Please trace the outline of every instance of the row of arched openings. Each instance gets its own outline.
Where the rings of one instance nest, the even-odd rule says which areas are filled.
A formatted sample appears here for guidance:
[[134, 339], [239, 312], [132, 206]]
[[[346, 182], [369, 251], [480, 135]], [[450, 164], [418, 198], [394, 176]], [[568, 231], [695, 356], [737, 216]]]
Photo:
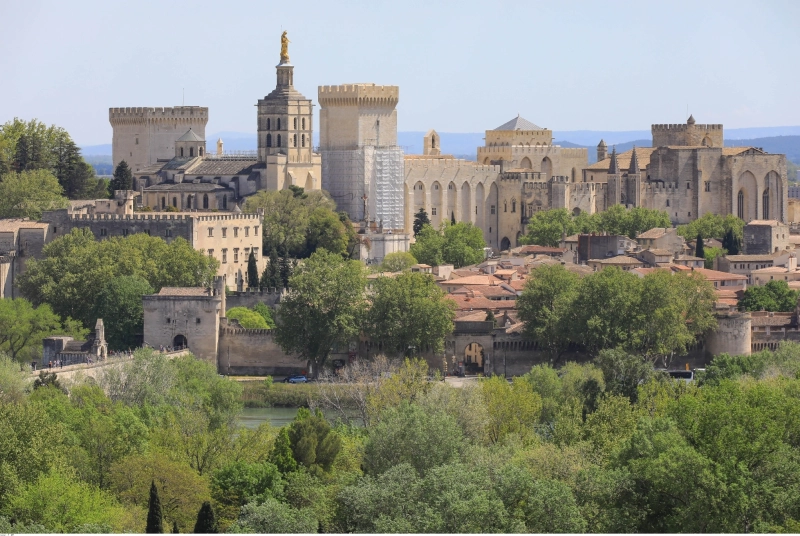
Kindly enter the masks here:
[[[266, 118], [266, 130], [272, 130], [271, 125], [272, 123], [270, 118]], [[293, 129], [297, 131], [298, 125], [298, 118], [294, 117], [293, 120]], [[274, 130], [281, 130], [281, 118], [276, 118], [276, 124], [277, 128]], [[301, 117], [301, 129], [304, 130], [306, 129], [306, 119]]]
[[[189, 157], [194, 157], [194, 148], [190, 146], [189, 151]], [[198, 151], [198, 156], [203, 156], [203, 148], [199, 146]], [[180, 157], [184, 157], [184, 149], [182, 146], [179, 150]]]
[[[272, 135], [268, 133], [266, 139], [266, 147], [273, 147], [272, 140]], [[275, 147], [282, 147], [282, 138], [280, 134], [277, 134]], [[297, 134], [293, 134], [290, 138], [292, 141], [292, 146], [297, 148], [297, 140], [298, 142]], [[306, 138], [305, 134], [302, 134], [300, 139], [301, 141], [301, 147], [306, 147]]]
[[[209, 198], [208, 194], [204, 194], [202, 200], [202, 209], [209, 209]], [[194, 196], [187, 196], [187, 209], [192, 209], [193, 201]], [[222, 201], [222, 208], [227, 210], [228, 204], [228, 200], [227, 196], [223, 196]], [[178, 209], [178, 202], [177, 197], [172, 197], [172, 206]], [[162, 195], [161, 202], [161, 208], [164, 209], [166, 208], [166, 197]]]

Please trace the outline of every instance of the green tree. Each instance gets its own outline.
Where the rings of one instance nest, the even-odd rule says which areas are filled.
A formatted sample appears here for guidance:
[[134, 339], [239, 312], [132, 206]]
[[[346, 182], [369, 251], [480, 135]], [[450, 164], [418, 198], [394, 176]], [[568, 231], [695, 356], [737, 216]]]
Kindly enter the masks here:
[[[163, 517], [167, 524], [171, 521], [186, 530], [192, 526], [196, 519], [197, 505], [210, 499], [209, 483], [186, 463], [172, 460], [161, 452], [149, 452], [145, 454], [134, 454], [121, 459], [113, 464], [109, 472], [109, 487], [123, 504], [143, 509], [148, 507], [148, 491], [155, 482]], [[146, 484], [149, 479], [151, 485]]]
[[705, 240], [712, 238], [721, 240], [730, 231], [736, 238], [741, 239], [745, 222], [732, 214], [729, 214], [724, 216], [708, 212], [701, 217], [685, 225], [678, 226], [677, 233], [687, 239], [690, 239], [699, 235]]
[[431, 223], [427, 213], [424, 208], [420, 208], [414, 216], [413, 229], [414, 236], [416, 237], [425, 225], [431, 225]]
[[284, 474], [297, 470], [297, 463], [293, 456], [288, 433], [288, 427], [283, 427], [279, 432], [268, 460], [273, 464]]
[[23, 401], [25, 397], [25, 390], [28, 383], [28, 374], [22, 370], [19, 363], [3, 353], [0, 353], [0, 404], [18, 403]]
[[113, 174], [113, 177], [110, 183], [109, 188], [113, 199], [114, 192], [120, 190], [133, 190], [133, 179], [132, 172], [125, 160], [122, 160], [117, 166]]
[[704, 267], [707, 269], [713, 269], [714, 265], [714, 261], [717, 257], [726, 255], [727, 251], [725, 249], [717, 247], [704, 247]]
[[5, 174], [0, 181], [0, 218], [28, 218], [34, 220], [40, 220], [43, 211], [66, 208], [68, 201], [63, 195], [63, 190], [54, 176], [48, 170], [34, 170]]
[[614, 394], [627, 397], [634, 404], [638, 399], [638, 387], [651, 379], [655, 373], [652, 363], [643, 357], [617, 349], [607, 349], [600, 351], [594, 363], [602, 370], [606, 386], [606, 390]]
[[58, 147], [66, 141], [71, 141], [67, 132], [62, 128], [52, 125], [48, 127], [43, 123], [35, 119], [26, 122], [17, 118], [0, 126], [0, 175], [16, 171], [44, 170], [56, 173], [58, 154]]
[[256, 312], [245, 307], [236, 307], [229, 309], [226, 313], [226, 317], [231, 320], [236, 320], [243, 328], [250, 329], [269, 329], [269, 326], [263, 316]]
[[405, 252], [395, 252], [387, 254], [384, 258], [380, 270], [387, 272], [398, 272], [410, 269], [411, 266], [417, 264], [417, 260], [411, 253]]
[[576, 298], [580, 281], [579, 276], [560, 265], [544, 265], [533, 270], [517, 302], [520, 317], [525, 323], [525, 335], [548, 351], [551, 361], [557, 361], [573, 340], [573, 324], [575, 313], [574, 302]]
[[241, 514], [236, 525], [230, 531], [268, 534], [266, 533], [303, 533], [308, 534], [317, 532], [319, 527], [318, 522], [311, 508], [302, 508], [298, 509], [272, 498], [269, 498], [262, 502], [253, 502], [246, 505], [242, 508]]
[[84, 160], [77, 145], [67, 136], [58, 141], [56, 148], [56, 168], [54, 172], [67, 197], [71, 199], [78, 199], [90, 197], [96, 192], [97, 180], [94, 176], [94, 168]]
[[698, 233], [696, 241], [695, 257], [705, 259], [705, 253], [703, 240], [702, 236]]
[[733, 228], [728, 228], [722, 241], [722, 248], [730, 255], [738, 255], [741, 250], [741, 237], [737, 236], [736, 235]]
[[31, 303], [23, 298], [5, 298], [0, 300], [0, 352], [5, 352], [14, 360], [27, 360], [34, 357], [36, 351], [42, 347], [42, 339], [49, 336], [63, 334], [80, 338], [86, 335], [87, 331], [78, 326], [69, 319], [62, 324], [59, 318], [46, 303], [34, 308]]
[[271, 309], [263, 303], [257, 303], [252, 310], [258, 314], [263, 318], [267, 325], [269, 329], [275, 328], [275, 323], [273, 318]]
[[248, 288], [258, 289], [259, 285], [259, 277], [257, 265], [254, 253], [251, 251], [248, 258], [247, 276]]
[[163, 514], [157, 487], [156, 487], [154, 479], [151, 483], [149, 494], [148, 511], [145, 533], [163, 533]]
[[309, 227], [311, 223], [311, 214], [319, 207], [327, 208], [332, 211], [336, 209], [335, 203], [326, 192], [321, 191], [303, 192], [301, 187], [294, 190], [267, 191], [263, 190], [249, 197], [242, 208], [246, 212], [255, 212], [259, 209], [264, 209], [263, 238], [263, 251], [268, 251], [275, 247], [281, 255], [298, 257], [305, 255], [307, 244]]
[[480, 387], [488, 412], [488, 428], [489, 440], [493, 443], [498, 443], [512, 434], [524, 439], [529, 438], [533, 433], [533, 427], [538, 421], [542, 406], [541, 398], [526, 381], [516, 380], [510, 385], [506, 379], [500, 376], [494, 376], [481, 381]]
[[405, 402], [397, 406], [387, 408], [380, 416], [380, 421], [371, 428], [364, 450], [363, 468], [366, 473], [374, 475], [383, 473], [400, 464], [409, 463], [420, 476], [435, 466], [456, 461], [465, 445], [463, 434], [454, 418], [444, 413], [428, 411], [418, 405]]
[[444, 338], [453, 330], [456, 306], [430, 275], [421, 273], [404, 272], [394, 277], [382, 277], [374, 280], [371, 304], [367, 316], [366, 331], [373, 341], [382, 343], [386, 351], [399, 355], [404, 355], [408, 348], [430, 348], [433, 353], [441, 353], [444, 348]]
[[482, 262], [484, 258], [484, 249], [486, 246], [481, 229], [470, 222], [462, 222], [455, 225], [449, 225], [445, 226], [443, 231], [444, 241], [442, 249], [442, 256], [445, 263], [452, 264], [457, 268], [475, 264]]
[[71, 233], [54, 240], [44, 247], [41, 259], [31, 259], [28, 263], [25, 273], [18, 276], [17, 281], [22, 295], [36, 305], [48, 303], [58, 315], [77, 319], [87, 326], [93, 326], [96, 320], [94, 313], [96, 299], [108, 281], [120, 276], [138, 276], [145, 279], [156, 292], [164, 286], [209, 286], [218, 266], [217, 260], [195, 249], [184, 239], [179, 237], [168, 244], [159, 237], [152, 237], [143, 233], [97, 241], [88, 229], [73, 229]]
[[454, 216], [454, 211], [451, 211], [451, 225], [455, 225], [456, 223], [455, 214]]
[[293, 459], [303, 466], [316, 472], [320, 470], [329, 471], [341, 448], [341, 441], [336, 433], [331, 430], [330, 426], [321, 413], [313, 414], [301, 407], [295, 419], [289, 427], [288, 434]]
[[341, 256], [322, 250], [316, 252], [296, 270], [290, 279], [290, 286], [292, 290], [282, 302], [277, 312], [275, 338], [284, 351], [295, 353], [301, 358], [313, 362], [315, 377], [325, 364], [335, 345], [345, 345], [358, 336], [365, 309], [364, 291], [366, 284], [365, 270], [359, 261], [345, 261]]
[[124, 350], [138, 347], [142, 344], [143, 328], [143, 307], [142, 296], [152, 294], [153, 289], [146, 279], [138, 276], [122, 276], [109, 279], [96, 298], [94, 305], [94, 317], [104, 319], [105, 335], [110, 348], [114, 350]]
[[288, 288], [294, 266], [288, 257], [283, 256], [280, 260], [279, 266], [280, 268], [280, 283], [283, 288]]
[[262, 501], [268, 498], [283, 496], [283, 480], [280, 472], [274, 464], [268, 462], [252, 463], [241, 461], [234, 461], [223, 466], [214, 471], [211, 477], [212, 496], [218, 506], [218, 510], [220, 519], [228, 518], [232, 520], [237, 516], [241, 508], [251, 500]]
[[196, 522], [194, 528], [193, 533], [198, 534], [213, 534], [218, 533], [218, 527], [216, 517], [213, 509], [209, 501], [204, 501], [198, 513]]
[[263, 272], [261, 277], [260, 284], [261, 288], [277, 288], [275, 289], [284, 288], [280, 277], [280, 262], [276, 248], [273, 247], [270, 252], [268, 263]]
[[550, 210], [535, 212], [528, 220], [526, 236], [522, 237], [521, 242], [525, 244], [532, 244], [551, 247], [558, 247], [563, 236], [568, 236], [577, 232], [577, 227], [573, 220], [572, 216], [567, 209], [552, 209]]
[[307, 257], [319, 248], [323, 248], [335, 254], [346, 255], [347, 251], [349, 236], [347, 232], [346, 226], [349, 222], [343, 222], [337, 213], [326, 207], [318, 207], [311, 212], [307, 231], [307, 239], [306, 250], [303, 256]]
[[171, 533], [176, 533], [174, 534], [180, 533], [178, 526], [176, 521], [173, 521], [173, 524]]
[[438, 266], [444, 263], [443, 253], [444, 239], [443, 235], [434, 229], [429, 225], [423, 225], [419, 232], [415, 233], [416, 241], [410, 247], [410, 254], [421, 263], [433, 266]]
[[795, 290], [791, 290], [786, 281], [772, 280], [761, 286], [751, 286], [746, 289], [740, 301], [739, 306], [745, 310], [750, 311], [793, 312], [797, 306], [799, 292]]

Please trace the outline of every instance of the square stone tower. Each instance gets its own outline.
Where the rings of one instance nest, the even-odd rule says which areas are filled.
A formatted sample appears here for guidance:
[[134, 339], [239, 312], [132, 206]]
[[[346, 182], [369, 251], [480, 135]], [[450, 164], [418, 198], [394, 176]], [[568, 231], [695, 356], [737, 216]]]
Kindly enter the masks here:
[[401, 231], [404, 227], [404, 162], [402, 149], [397, 146], [397, 105], [399, 98], [399, 87], [370, 84], [349, 84], [336, 86], [319, 86], [318, 101], [320, 105], [320, 151], [322, 155], [322, 183], [336, 201], [339, 209], [347, 212], [351, 220], [373, 224], [382, 229]]
[[175, 154], [175, 141], [190, 129], [201, 138], [205, 139], [205, 128], [208, 121], [208, 108], [196, 106], [182, 106], [178, 107], [152, 108], [145, 107], [117, 108], [109, 108], [109, 120], [113, 128], [112, 147], [112, 160], [115, 168], [122, 160], [126, 161], [131, 170], [135, 172], [155, 163], [160, 159], [172, 159]]

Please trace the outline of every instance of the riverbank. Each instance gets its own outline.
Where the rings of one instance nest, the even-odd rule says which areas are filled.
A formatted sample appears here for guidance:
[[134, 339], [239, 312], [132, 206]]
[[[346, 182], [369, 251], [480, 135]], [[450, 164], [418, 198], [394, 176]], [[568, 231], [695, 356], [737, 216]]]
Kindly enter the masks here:
[[291, 408], [308, 407], [310, 403], [317, 401], [319, 397], [317, 388], [314, 384], [308, 383], [302, 384], [272, 383], [263, 379], [237, 379], [243, 387], [242, 400], [245, 408], [263, 408], [276, 407]]

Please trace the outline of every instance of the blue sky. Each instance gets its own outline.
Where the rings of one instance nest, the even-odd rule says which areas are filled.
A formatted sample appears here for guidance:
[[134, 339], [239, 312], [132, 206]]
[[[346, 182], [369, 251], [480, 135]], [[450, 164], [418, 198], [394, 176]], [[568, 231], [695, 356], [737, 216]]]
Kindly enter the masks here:
[[436, 129], [440, 132], [477, 132], [496, 127], [518, 113], [541, 126], [557, 130], [648, 130], [650, 124], [684, 122], [687, 108], [702, 123], [723, 123], [726, 128], [800, 125], [798, 54], [800, 50], [800, 2], [786, 1], [493, 2], [381, 1], [280, 2], [256, 1], [78, 1], [0, 0], [0, 124], [14, 117], [33, 118], [65, 127], [80, 145], [110, 143], [109, 106], [178, 106], [185, 87], [185, 103], [210, 107], [209, 133], [222, 131], [255, 132], [255, 102], [274, 88], [281, 30], [288, 29], [296, 88], [316, 102], [317, 85], [363, 82], [400, 85], [399, 131]]

